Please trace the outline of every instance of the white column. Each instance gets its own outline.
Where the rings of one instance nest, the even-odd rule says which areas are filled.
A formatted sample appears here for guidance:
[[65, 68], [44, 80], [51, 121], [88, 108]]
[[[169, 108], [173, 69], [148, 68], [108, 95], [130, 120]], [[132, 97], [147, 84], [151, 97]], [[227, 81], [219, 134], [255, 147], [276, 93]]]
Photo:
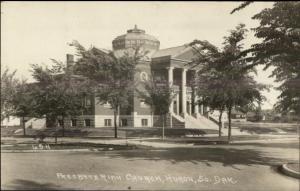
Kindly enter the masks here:
[[195, 106], [194, 109], [196, 118], [197, 116], [198, 118], [199, 112], [199, 103], [198, 105], [199, 95], [198, 97], [197, 93], [194, 94], [196, 94], [194, 98], [195, 99], [194, 102]]
[[174, 67], [170, 67], [166, 68], [168, 69], [168, 82], [171, 87], [173, 84], [173, 73]]
[[186, 75], [187, 69], [182, 69], [182, 81], [181, 85], [182, 95], [182, 113], [184, 117], [186, 114]]
[[209, 119], [210, 115], [210, 109], [207, 105], [207, 116]]
[[[204, 113], [204, 108], [202, 103], [200, 106], [200, 114], [203, 115]], [[201, 99], [202, 101], [202, 98]]]
[[[170, 67], [166, 69], [168, 69], [168, 80], [169, 88], [172, 88], [173, 84], [173, 71], [174, 67]], [[169, 112], [172, 113], [173, 113], [173, 104], [174, 106], [173, 99], [172, 101], [169, 108]]]
[[[195, 88], [193, 94], [194, 92], [194, 102], [195, 106], [194, 107], [194, 112], [197, 119], [199, 116], [199, 106], [198, 102], [199, 100], [198, 91], [197, 93], [198, 88]], [[197, 85], [198, 77], [198, 71], [200, 70], [194, 70], [194, 79], [196, 82]]]
[[179, 92], [177, 92], [176, 99], [176, 105], [177, 109], [176, 107], [177, 115], [179, 115], [179, 100], [180, 102], [179, 97]]

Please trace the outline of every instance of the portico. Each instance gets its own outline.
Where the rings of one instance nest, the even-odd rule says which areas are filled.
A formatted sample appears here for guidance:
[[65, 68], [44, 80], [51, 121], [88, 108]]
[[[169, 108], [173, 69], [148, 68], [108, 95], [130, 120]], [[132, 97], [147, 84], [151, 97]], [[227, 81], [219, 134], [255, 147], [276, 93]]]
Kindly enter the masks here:
[[[169, 110], [172, 115], [177, 115], [183, 117], [184, 119], [186, 115], [190, 115], [196, 117], [197, 117], [201, 114], [203, 114], [203, 105], [200, 106], [201, 110], [199, 112], [199, 103], [198, 105], [199, 98], [196, 93], [195, 89], [191, 87], [191, 79], [195, 77], [197, 70], [190, 70], [186, 68], [182, 68], [176, 67], [170, 66], [172, 67], [167, 67], [168, 79], [168, 83], [170, 88], [173, 88], [175, 94], [173, 100], [172, 104], [170, 104], [170, 110]], [[181, 75], [174, 75], [175, 71], [180, 74]], [[187, 84], [187, 81], [187, 73], [189, 77], [189, 80]], [[178, 79], [174, 79], [174, 76], [178, 77], [176, 78]]]

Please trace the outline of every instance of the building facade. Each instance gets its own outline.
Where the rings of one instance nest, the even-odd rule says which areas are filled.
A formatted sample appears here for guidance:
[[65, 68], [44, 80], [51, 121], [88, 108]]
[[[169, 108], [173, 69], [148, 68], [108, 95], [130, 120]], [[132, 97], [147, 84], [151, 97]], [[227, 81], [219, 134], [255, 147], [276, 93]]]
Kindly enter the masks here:
[[[194, 55], [193, 49], [189, 45], [184, 45], [163, 49], [159, 49], [160, 43], [158, 39], [135, 26], [133, 29], [128, 30], [126, 34], [116, 37], [112, 42], [113, 51], [116, 56], [121, 56], [126, 52], [130, 51], [137, 47], [147, 53], [144, 59], [138, 64], [136, 73], [134, 78], [138, 88], [143, 89], [143, 83], [149, 79], [151, 74], [156, 80], [167, 80], [173, 89], [175, 95], [169, 110], [170, 111], [166, 121], [166, 127], [175, 128], [217, 128], [216, 123], [209, 119], [209, 115], [208, 108], [198, 104], [197, 100], [200, 99], [196, 94], [192, 86], [193, 81], [200, 66], [195, 67], [191, 67], [190, 63], [192, 62]], [[114, 119], [113, 111], [108, 103], [101, 105], [97, 97], [92, 97], [86, 99], [86, 106], [89, 107], [89, 112], [76, 118], [66, 121], [66, 126], [77, 127], [93, 127], [97, 128], [108, 127], [112, 127]], [[132, 106], [130, 111], [121, 111], [120, 120], [120, 127], [162, 127], [162, 117], [152, 114], [150, 106], [134, 92], [132, 100]], [[67, 65], [71, 65], [75, 62], [72, 55], [67, 55]]]

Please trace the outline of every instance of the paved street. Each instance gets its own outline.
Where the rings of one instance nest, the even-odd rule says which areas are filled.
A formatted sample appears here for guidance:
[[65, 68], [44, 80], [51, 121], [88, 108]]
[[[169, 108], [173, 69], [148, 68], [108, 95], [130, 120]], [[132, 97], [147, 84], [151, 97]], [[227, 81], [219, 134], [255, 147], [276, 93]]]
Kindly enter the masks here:
[[26, 153], [2, 153], [1, 172], [2, 176], [1, 189], [110, 189], [114, 190], [119, 189], [128, 190], [142, 189], [169, 190], [257, 190], [299, 191], [299, 180], [285, 176], [277, 172], [276, 166], [284, 162], [295, 162], [299, 160], [299, 151], [297, 148], [298, 141], [279, 144], [239, 145], [205, 145], [194, 148], [166, 148], [148, 150], [114, 151], [88, 152], [60, 152]]

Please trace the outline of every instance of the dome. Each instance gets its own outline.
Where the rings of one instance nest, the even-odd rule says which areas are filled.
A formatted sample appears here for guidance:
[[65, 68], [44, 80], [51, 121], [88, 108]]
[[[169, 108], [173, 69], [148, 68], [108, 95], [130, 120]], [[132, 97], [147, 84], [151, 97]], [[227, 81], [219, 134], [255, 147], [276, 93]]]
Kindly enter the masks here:
[[127, 34], [126, 34], [116, 37], [112, 42], [114, 52], [116, 50], [120, 50], [124, 49], [141, 47], [142, 49], [152, 51], [160, 49], [159, 48], [160, 42], [153, 36], [149, 35], [145, 33], [145, 30], [139, 29], [138, 29], [136, 25], [135, 26], [133, 29], [127, 30]]

